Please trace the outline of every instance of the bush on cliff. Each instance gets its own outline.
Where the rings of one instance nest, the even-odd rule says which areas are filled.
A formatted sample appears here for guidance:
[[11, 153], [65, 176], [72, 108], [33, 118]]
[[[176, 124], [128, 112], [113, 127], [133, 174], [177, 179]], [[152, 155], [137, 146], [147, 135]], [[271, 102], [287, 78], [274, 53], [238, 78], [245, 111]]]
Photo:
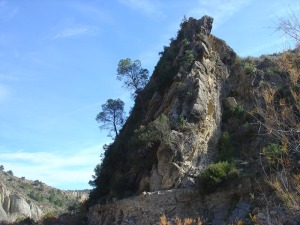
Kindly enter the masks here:
[[239, 173], [239, 172], [235, 165], [231, 164], [226, 161], [224, 162], [219, 162], [215, 164], [212, 164], [209, 166], [207, 168], [201, 176], [199, 177], [200, 191], [204, 193], [207, 193], [215, 191], [220, 185], [221, 184], [227, 181], [238, 177]]

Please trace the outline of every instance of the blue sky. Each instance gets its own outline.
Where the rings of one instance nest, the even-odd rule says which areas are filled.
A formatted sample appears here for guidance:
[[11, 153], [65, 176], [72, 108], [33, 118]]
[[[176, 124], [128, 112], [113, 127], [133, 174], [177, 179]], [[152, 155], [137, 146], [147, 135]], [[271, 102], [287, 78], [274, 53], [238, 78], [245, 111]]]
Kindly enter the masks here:
[[152, 72], [159, 58], [158, 52], [162, 51], [164, 45], [168, 45], [171, 37], [175, 37], [183, 16], [199, 18], [206, 14], [214, 17], [213, 34], [224, 40], [241, 56], [255, 56], [281, 51], [290, 47], [289, 41], [279, 33], [274, 31], [278, 17], [283, 17], [292, 10], [299, 12], [299, 2], [295, 0], [268, 0], [264, 1], [251, 0], [98, 0], [0, 0], [0, 164], [4, 165], [5, 170], [12, 170], [16, 176], [23, 176], [32, 180], [39, 180], [55, 187], [63, 189], [78, 189], [91, 188], [88, 184], [96, 164], [100, 162], [100, 156], [103, 144], [111, 142], [106, 130], [100, 131], [94, 118], [108, 98], [119, 98], [124, 101], [128, 110], [132, 104], [129, 94], [116, 79], [116, 71], [119, 60], [125, 58], [140, 59], [143, 67]]

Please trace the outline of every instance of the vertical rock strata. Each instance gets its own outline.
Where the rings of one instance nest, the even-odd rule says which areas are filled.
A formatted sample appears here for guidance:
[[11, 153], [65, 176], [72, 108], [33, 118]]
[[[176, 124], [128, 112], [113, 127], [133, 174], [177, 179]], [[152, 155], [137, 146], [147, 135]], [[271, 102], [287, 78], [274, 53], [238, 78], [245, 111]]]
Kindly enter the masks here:
[[[142, 218], [161, 215], [166, 209], [179, 215], [189, 201], [197, 207], [206, 203], [195, 201], [197, 193], [188, 189], [195, 186], [196, 178], [216, 157], [216, 147], [221, 131], [222, 102], [227, 92], [225, 82], [229, 76], [231, 67], [237, 54], [223, 41], [210, 34], [212, 28], [213, 18], [206, 16], [198, 20], [191, 18], [181, 24], [181, 28], [176, 39], [171, 42], [170, 47], [166, 47], [144, 92], [153, 92], [144, 94], [151, 97], [146, 100], [147, 111], [143, 119], [145, 127], [162, 116], [169, 122], [169, 128], [162, 131], [162, 140], [150, 150], [155, 153], [155, 160], [150, 171], [135, 173], [138, 181], [137, 192], [150, 191], [148, 196], [140, 196], [102, 205], [97, 205], [91, 208], [88, 215], [90, 225], [103, 224], [154, 224]], [[140, 155], [147, 151], [146, 147], [142, 147], [137, 151]], [[189, 197], [181, 202], [180, 198], [188, 192]], [[157, 204], [161, 207], [157, 209], [151, 207]], [[154, 222], [160, 218], [153, 218]], [[209, 205], [209, 197], [206, 201]], [[121, 172], [114, 172], [120, 175]]]
[[142, 179], [142, 184], [145, 185], [145, 180], [149, 180], [150, 191], [155, 191], [183, 187], [193, 186], [195, 177], [212, 161], [216, 153], [215, 148], [220, 134], [221, 116], [221, 101], [224, 91], [224, 82], [229, 75], [229, 71], [228, 67], [234, 59], [236, 53], [222, 41], [210, 34], [212, 26], [213, 19], [206, 16], [199, 20], [190, 18], [187, 22], [182, 24], [182, 29], [179, 33], [181, 41], [179, 52], [175, 59], [174, 64], [183, 64], [188, 54], [193, 54], [194, 60], [188, 69], [182, 66], [174, 77], [172, 83], [168, 89], [162, 94], [157, 91], [154, 95], [148, 106], [149, 110], [146, 116], [146, 121], [150, 118], [156, 118], [162, 114], [166, 115], [173, 125], [170, 135], [168, 144], [160, 144], [157, 151], [158, 164], [153, 166], [150, 176]]
[[39, 207], [34, 204], [30, 202], [25, 200], [26, 199], [22, 197], [17, 194], [13, 193], [12, 193], [8, 190], [6, 188], [3, 184], [0, 184], [0, 221], [4, 220], [5, 221], [14, 221], [19, 218], [25, 217], [29, 217], [35, 220], [39, 220], [42, 216], [42, 212]]

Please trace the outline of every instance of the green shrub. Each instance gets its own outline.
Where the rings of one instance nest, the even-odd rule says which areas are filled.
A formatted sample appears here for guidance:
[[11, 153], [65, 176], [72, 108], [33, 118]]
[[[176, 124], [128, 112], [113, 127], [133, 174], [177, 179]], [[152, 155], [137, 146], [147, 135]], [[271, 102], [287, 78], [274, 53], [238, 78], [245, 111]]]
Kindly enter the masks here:
[[230, 161], [233, 157], [235, 155], [235, 151], [234, 150], [231, 142], [232, 142], [231, 138], [228, 132], [227, 133], [226, 131], [222, 133], [219, 139], [218, 143], [219, 159], [222, 161], [226, 161], [224, 160]]
[[204, 173], [200, 176], [200, 191], [203, 192], [207, 193], [215, 191], [220, 185], [221, 184], [231, 179], [233, 179], [237, 177], [239, 173], [238, 170], [234, 164], [231, 164], [226, 161], [225, 162], [221, 162], [208, 166]]
[[245, 109], [244, 111], [243, 105], [239, 105], [239, 103], [236, 107], [224, 110], [224, 112], [222, 116], [222, 120], [224, 121], [228, 121], [230, 119], [239, 119], [239, 120], [243, 119], [245, 114]]
[[157, 158], [156, 154], [157, 148], [159, 144], [168, 144], [169, 142], [171, 130], [170, 127], [170, 122], [168, 117], [163, 114], [159, 116], [153, 121], [145, 126], [140, 126], [140, 128], [135, 131], [132, 137], [129, 142], [129, 147], [131, 150], [127, 156], [131, 162], [130, 166], [133, 166], [138, 171], [147, 171], [151, 170], [152, 166], [157, 163]]
[[44, 198], [42, 194], [34, 191], [31, 191], [28, 195], [29, 197], [39, 202], [43, 201]]
[[174, 66], [174, 61], [177, 56], [180, 49], [176, 41], [175, 41], [171, 43], [169, 47], [164, 47], [164, 52], [160, 53], [161, 57], [155, 68], [153, 72], [153, 76], [155, 79], [156, 87], [159, 92], [162, 93], [164, 92], [165, 88], [167, 88], [172, 84], [174, 76], [178, 73], [179, 69], [180, 66], [176, 64]]
[[275, 166], [281, 161], [282, 157], [286, 152], [286, 148], [284, 146], [277, 144], [273, 143], [263, 148], [262, 153], [267, 160], [271, 166]]
[[7, 174], [11, 176], [14, 176], [13, 172], [11, 171], [13, 170], [9, 170], [8, 172], [7, 170]]
[[191, 130], [191, 126], [189, 126], [188, 121], [188, 120], [184, 115], [180, 115], [176, 118], [173, 118], [170, 123], [172, 124], [170, 125], [172, 130], [181, 131], [181, 132]]
[[153, 121], [146, 126], [142, 126], [137, 130], [136, 130], [131, 144], [135, 145], [130, 147], [137, 147], [144, 146], [150, 148], [156, 143], [167, 143], [169, 142], [170, 130], [170, 122], [167, 116], [163, 114], [159, 116]]
[[44, 215], [42, 218], [43, 220], [52, 218], [56, 218], [56, 215], [54, 213], [50, 212], [49, 212], [45, 214]]
[[134, 190], [134, 182], [130, 179], [131, 178], [126, 176], [122, 176], [115, 179], [114, 180], [111, 185], [111, 188], [112, 194], [119, 198], [127, 197], [131, 195]]
[[195, 58], [192, 50], [187, 50], [186, 49], [185, 54], [181, 62], [180, 63], [181, 69], [182, 67], [183, 71], [188, 72], [191, 68], [191, 67], [195, 61]]
[[235, 60], [235, 64], [239, 66], [243, 66], [244, 65], [244, 61], [240, 56], [236, 56]]
[[246, 62], [244, 65], [244, 70], [246, 74], [251, 75], [255, 74], [256, 70], [256, 68], [254, 64]]
[[175, 89], [179, 99], [183, 101], [185, 97], [187, 90], [188, 89], [186, 84], [184, 82], [180, 81], [181, 82], [176, 83], [176, 85]]
[[181, 42], [181, 45], [186, 46], [190, 44], [190, 43], [187, 39], [183, 39]]
[[185, 126], [187, 122], [187, 119], [182, 115], [181, 114], [178, 118], [178, 125], [180, 129], [183, 129]]
[[176, 89], [175, 89], [178, 96], [178, 99], [183, 102], [192, 103], [195, 99], [195, 91], [188, 85], [182, 82], [178, 82], [176, 85]]
[[53, 203], [57, 206], [61, 206], [59, 207], [63, 206], [63, 204], [62, 200], [56, 199], [58, 200], [54, 200]]
[[32, 219], [28, 217], [27, 218], [19, 220], [18, 223], [20, 225], [37, 225], [39, 224]]
[[241, 119], [244, 115], [244, 110], [243, 105], [239, 105], [239, 103], [237, 106], [230, 110], [232, 110], [232, 113], [235, 118], [237, 118]]
[[267, 68], [266, 67], [266, 71], [268, 75], [273, 76], [276, 74], [280, 74], [282, 72], [279, 70], [280, 69], [275, 66]]
[[248, 75], [254, 75], [256, 71], [255, 60], [256, 59], [252, 57], [242, 58], [238, 56], [235, 59], [235, 65], [239, 66], [244, 73]]

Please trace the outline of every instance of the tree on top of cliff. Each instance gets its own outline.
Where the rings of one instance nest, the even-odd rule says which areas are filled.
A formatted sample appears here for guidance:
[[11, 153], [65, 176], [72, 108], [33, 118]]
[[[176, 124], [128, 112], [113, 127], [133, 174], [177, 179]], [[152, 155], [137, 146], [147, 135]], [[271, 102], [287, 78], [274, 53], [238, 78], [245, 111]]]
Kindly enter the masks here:
[[119, 129], [123, 126], [124, 122], [125, 113], [124, 110], [124, 103], [122, 100], [118, 99], [114, 100], [115, 99], [108, 99], [106, 103], [101, 106], [102, 107], [102, 111], [97, 115], [96, 120], [98, 122], [103, 124], [99, 127], [102, 129], [106, 129], [110, 130], [110, 132], [109, 136], [113, 136], [111, 134], [112, 130], [115, 134], [116, 138], [119, 134]]
[[143, 90], [149, 79], [149, 72], [147, 69], [143, 69], [141, 66], [141, 61], [139, 60], [135, 60], [133, 61], [129, 58], [125, 59], [121, 59], [119, 62], [117, 70], [117, 79], [124, 82], [124, 88], [125, 86], [128, 90], [133, 91], [132, 96], [135, 97], [138, 93], [139, 91]]

